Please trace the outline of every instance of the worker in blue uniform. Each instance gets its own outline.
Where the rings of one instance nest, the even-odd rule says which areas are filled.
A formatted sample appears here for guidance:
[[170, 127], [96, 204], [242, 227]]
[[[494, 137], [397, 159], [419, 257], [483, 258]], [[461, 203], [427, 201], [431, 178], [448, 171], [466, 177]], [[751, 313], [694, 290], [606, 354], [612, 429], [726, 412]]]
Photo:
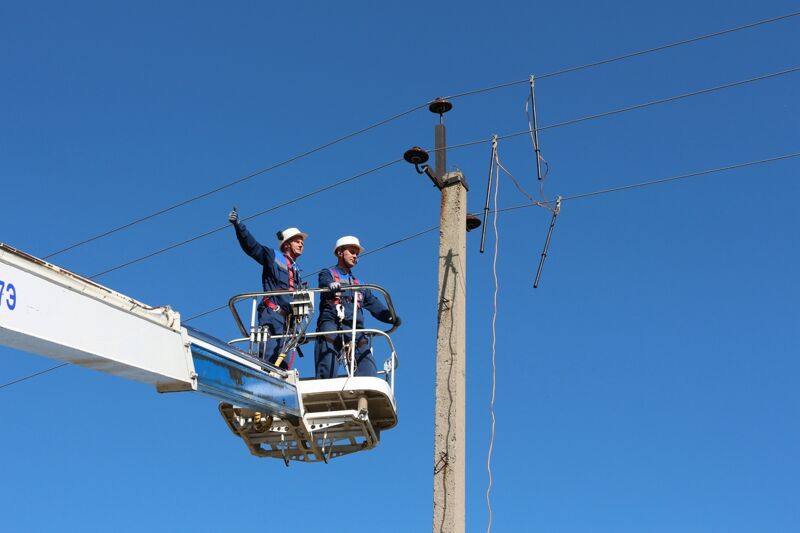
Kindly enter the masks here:
[[[330, 290], [320, 294], [320, 312], [317, 324], [317, 332], [325, 334], [316, 337], [315, 356], [316, 377], [320, 379], [336, 378], [341, 350], [347, 348], [346, 344], [352, 342], [352, 334], [346, 331], [352, 329], [353, 322], [354, 298], [357, 299], [356, 316], [356, 329], [364, 329], [362, 309], [366, 309], [379, 321], [400, 326], [400, 317], [394, 317], [384, 303], [368, 289], [348, 290], [339, 290], [343, 287], [360, 284], [352, 270], [363, 250], [358, 239], [353, 236], [346, 236], [337, 240], [333, 251], [337, 259], [337, 266], [322, 270], [319, 275], [319, 287]], [[377, 376], [377, 370], [371, 348], [371, 337], [363, 333], [356, 333], [355, 376]]]
[[[302, 255], [307, 234], [294, 227], [277, 232], [278, 249], [264, 246], [255, 239], [238, 216], [236, 209], [229, 213], [229, 222], [234, 226], [237, 239], [243, 251], [262, 266], [262, 285], [265, 292], [280, 290], [298, 290], [304, 287], [296, 261]], [[268, 362], [285, 369], [289, 369], [289, 364], [281, 350], [285, 339], [275, 339], [270, 336], [283, 334], [286, 330], [286, 320], [290, 312], [290, 296], [280, 296], [264, 297], [258, 308], [258, 325], [267, 327], [270, 337], [264, 346], [260, 356]]]

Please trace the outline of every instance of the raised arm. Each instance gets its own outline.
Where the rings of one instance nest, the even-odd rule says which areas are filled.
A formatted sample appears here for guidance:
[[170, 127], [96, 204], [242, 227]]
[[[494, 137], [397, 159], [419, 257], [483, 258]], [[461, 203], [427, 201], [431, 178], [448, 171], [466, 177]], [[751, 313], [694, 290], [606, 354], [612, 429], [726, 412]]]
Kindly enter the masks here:
[[256, 261], [263, 265], [267, 265], [274, 261], [275, 255], [273, 249], [262, 245], [257, 241], [247, 229], [244, 223], [239, 220], [237, 212], [234, 210], [229, 215], [229, 220], [234, 227], [237, 239], [243, 251]]

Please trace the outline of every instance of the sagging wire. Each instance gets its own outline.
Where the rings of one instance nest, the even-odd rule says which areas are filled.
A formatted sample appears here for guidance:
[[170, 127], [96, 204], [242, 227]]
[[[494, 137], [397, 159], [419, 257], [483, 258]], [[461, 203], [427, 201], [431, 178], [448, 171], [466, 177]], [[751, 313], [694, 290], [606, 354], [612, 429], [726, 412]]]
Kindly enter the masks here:
[[535, 204], [543, 205], [548, 208], [549, 208], [546, 201], [544, 203], [538, 201], [531, 195], [526, 191], [515, 177], [500, 161], [499, 157], [498, 150], [494, 150], [495, 162], [498, 168], [503, 170], [511, 179], [514, 184], [520, 193], [524, 195], [530, 201]]
[[492, 181], [494, 180], [495, 186], [495, 203], [496, 205], [499, 176], [500, 169], [502, 169], [511, 179], [521, 193], [528, 198], [532, 205], [544, 208], [550, 211], [552, 215], [550, 226], [548, 231], [544, 248], [542, 253], [534, 282], [534, 288], [538, 288], [544, 263], [550, 243], [555, 222], [561, 208], [561, 196], [558, 197], [554, 207], [548, 200], [540, 201], [536, 200], [526, 192], [512, 174], [501, 162], [499, 158], [498, 141], [498, 136], [494, 135], [492, 141], [491, 157], [487, 190], [484, 212], [484, 219], [481, 239], [480, 252], [483, 253], [485, 248], [486, 220], [489, 210], [490, 197]]
[[493, 180], [499, 176], [499, 170], [502, 169], [510, 178], [520, 193], [524, 195], [533, 205], [547, 209], [552, 212], [553, 210], [548, 200], [538, 201], [526, 191], [515, 177], [502, 163], [499, 158], [498, 141], [499, 137], [495, 134], [492, 139], [490, 164], [485, 203], [481, 237], [480, 252], [484, 253], [485, 247], [486, 221], [489, 210], [489, 205], [491, 198], [491, 188]]
[[493, 262], [494, 293], [493, 298], [492, 339], [492, 389], [490, 406], [491, 424], [491, 433], [488, 453], [487, 458], [488, 485], [486, 493], [486, 497], [488, 512], [488, 518], [487, 533], [491, 532], [492, 520], [492, 510], [490, 496], [493, 483], [493, 477], [491, 467], [491, 462], [495, 433], [495, 428], [496, 420], [494, 410], [496, 391], [496, 323], [498, 306], [497, 305], [499, 289], [499, 281], [497, 273], [497, 262], [499, 246], [499, 234], [497, 222], [498, 218], [498, 208], [499, 172], [495, 180], [495, 189], [493, 211], [493, 224], [495, 239]]

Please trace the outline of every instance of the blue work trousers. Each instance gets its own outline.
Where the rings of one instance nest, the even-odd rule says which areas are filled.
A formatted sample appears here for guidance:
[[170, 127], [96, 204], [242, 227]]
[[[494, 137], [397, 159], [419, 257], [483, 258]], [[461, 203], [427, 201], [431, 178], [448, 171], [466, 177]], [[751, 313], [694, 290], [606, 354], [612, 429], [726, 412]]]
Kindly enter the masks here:
[[[350, 335], [344, 332], [334, 333], [338, 328], [336, 323], [326, 321], [318, 324], [317, 332], [329, 332], [322, 336], [316, 337], [315, 354], [316, 379], [329, 379], [337, 377], [339, 362], [339, 357], [345, 338], [349, 339]], [[361, 333], [357, 338], [357, 344], [355, 352], [356, 361], [355, 376], [377, 376], [377, 368], [372, 354], [370, 338]]]

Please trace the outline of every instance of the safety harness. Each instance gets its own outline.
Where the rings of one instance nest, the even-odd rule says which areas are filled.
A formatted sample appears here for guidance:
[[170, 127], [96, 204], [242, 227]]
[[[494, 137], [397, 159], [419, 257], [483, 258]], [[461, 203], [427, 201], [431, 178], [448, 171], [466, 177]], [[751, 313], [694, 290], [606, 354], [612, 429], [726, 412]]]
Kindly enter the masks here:
[[[293, 291], [296, 285], [294, 264], [287, 256], [283, 255], [282, 257], [287, 266], [288, 274], [288, 290]], [[281, 307], [266, 296], [264, 296], [262, 304], [271, 310], [285, 317], [285, 312]]]
[[[336, 310], [339, 323], [344, 322], [345, 313], [345, 309], [342, 303], [342, 292], [337, 291], [332, 300]], [[338, 268], [334, 267], [334, 268], [329, 269], [335, 283], [340, 284], [340, 276]], [[354, 296], [357, 308], [361, 308], [361, 295], [359, 291], [354, 291], [355, 296]], [[351, 272], [350, 277], [352, 281], [351, 285], [358, 285], [361, 283]]]
[[[353, 352], [352, 343], [355, 342], [358, 348], [370, 343], [369, 337], [363, 336], [359, 339], [352, 339], [348, 340], [343, 336], [340, 337], [341, 347], [338, 358], [342, 364], [349, 367], [351, 362], [349, 360]], [[345, 315], [345, 307], [341, 290], [337, 291], [331, 301], [334, 304], [337, 316], [337, 322], [340, 327], [344, 325]], [[354, 313], [358, 313], [358, 309], [362, 308], [362, 301], [363, 295], [358, 291], [351, 291], [354, 293], [355, 305]], [[338, 267], [334, 267], [329, 269], [334, 282], [341, 285], [341, 278]], [[359, 280], [350, 272], [349, 277], [351, 281], [348, 285], [360, 285]], [[330, 342], [335, 342], [337, 336], [324, 336]]]
[[[295, 281], [295, 263], [289, 259], [286, 255], [281, 255], [287, 267], [288, 275], [288, 290], [293, 291], [296, 285], [299, 285], [299, 279]], [[284, 310], [267, 296], [263, 296], [262, 305], [277, 313], [284, 318], [285, 324], [289, 318]], [[284, 340], [284, 347], [274, 363], [279, 368], [286, 356], [286, 352], [291, 350], [286, 350], [286, 340]], [[291, 357], [287, 364], [287, 369], [291, 369], [293, 364], [296, 352], [299, 352], [302, 358], [302, 352], [297, 345], [291, 352]], [[297, 277], [299, 278], [299, 273]]]

